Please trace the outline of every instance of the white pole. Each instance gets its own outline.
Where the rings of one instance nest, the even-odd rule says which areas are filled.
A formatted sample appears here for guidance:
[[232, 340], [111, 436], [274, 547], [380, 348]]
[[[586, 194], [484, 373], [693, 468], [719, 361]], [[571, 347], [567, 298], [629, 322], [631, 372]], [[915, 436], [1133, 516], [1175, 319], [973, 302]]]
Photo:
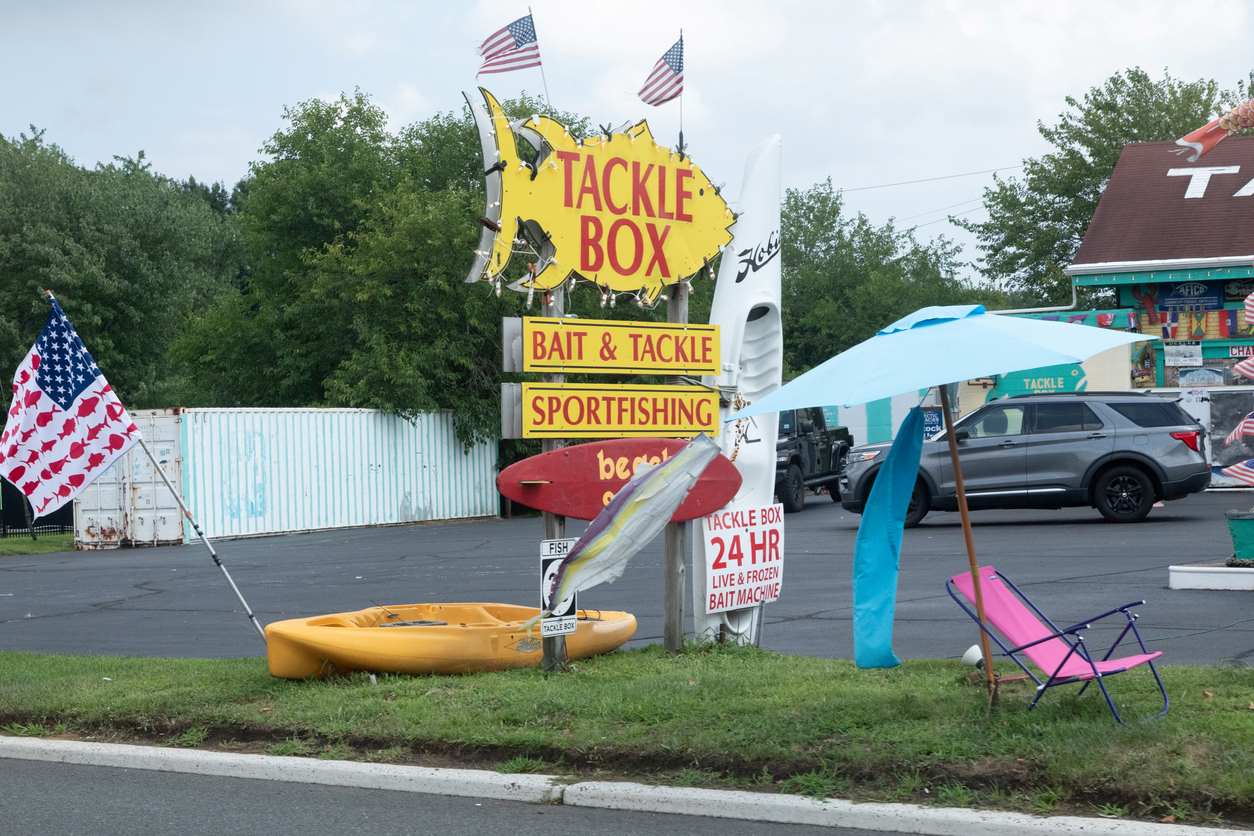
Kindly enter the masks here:
[[141, 437], [139, 443], [179, 506], [183, 514], [206, 547], [214, 563], [221, 571], [243, 607], [247, 616], [265, 643], [266, 639], [264, 631], [243, 595], [202, 530], [192, 516], [179, 493], [175, 488], [149, 448]]

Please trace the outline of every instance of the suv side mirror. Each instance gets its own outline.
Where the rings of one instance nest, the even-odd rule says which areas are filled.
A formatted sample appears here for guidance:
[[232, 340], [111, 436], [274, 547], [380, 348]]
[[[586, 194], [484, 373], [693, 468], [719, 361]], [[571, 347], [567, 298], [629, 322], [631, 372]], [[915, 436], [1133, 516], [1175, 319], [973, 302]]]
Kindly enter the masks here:
[[967, 440], [970, 436], [969, 430], [965, 428], [959, 428], [954, 431], [954, 438], [956, 442], [961, 442]]

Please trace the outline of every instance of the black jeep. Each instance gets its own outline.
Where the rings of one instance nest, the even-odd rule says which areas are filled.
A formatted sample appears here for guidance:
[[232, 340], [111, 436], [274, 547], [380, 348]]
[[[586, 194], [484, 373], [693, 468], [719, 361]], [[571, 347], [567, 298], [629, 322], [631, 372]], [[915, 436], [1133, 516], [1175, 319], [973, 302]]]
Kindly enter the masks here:
[[796, 512], [804, 509], [805, 489], [827, 487], [834, 501], [840, 501], [838, 482], [848, 451], [853, 447], [853, 438], [845, 427], [827, 428], [823, 408], [814, 408], [780, 411], [777, 450], [776, 494], [787, 512]]

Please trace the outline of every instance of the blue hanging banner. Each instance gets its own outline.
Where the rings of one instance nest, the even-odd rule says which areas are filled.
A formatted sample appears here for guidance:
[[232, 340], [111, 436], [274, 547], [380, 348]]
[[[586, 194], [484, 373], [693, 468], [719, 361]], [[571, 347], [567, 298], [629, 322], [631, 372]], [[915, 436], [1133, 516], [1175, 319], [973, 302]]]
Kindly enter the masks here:
[[892, 667], [901, 664], [892, 649], [893, 624], [898, 574], [898, 561], [906, 513], [917, 477], [923, 441], [925, 421], [923, 410], [914, 406], [904, 420], [876, 477], [863, 513], [856, 540], [853, 570], [853, 630], [855, 663], [860, 668]]

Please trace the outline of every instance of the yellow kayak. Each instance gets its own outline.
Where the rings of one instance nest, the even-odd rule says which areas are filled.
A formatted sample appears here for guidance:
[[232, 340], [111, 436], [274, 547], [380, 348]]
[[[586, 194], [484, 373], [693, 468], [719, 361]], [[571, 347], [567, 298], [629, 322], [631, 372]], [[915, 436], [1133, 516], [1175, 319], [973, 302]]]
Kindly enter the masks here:
[[[372, 607], [368, 609], [274, 622], [265, 627], [269, 672], [276, 677], [298, 679], [355, 671], [419, 674], [452, 674], [539, 666], [542, 650], [538, 622], [523, 630], [523, 624], [540, 613], [537, 608], [496, 603], [438, 603]], [[577, 631], [565, 637], [568, 657], [578, 659], [614, 650], [631, 638], [637, 627], [633, 614], [616, 611], [578, 610]]]

